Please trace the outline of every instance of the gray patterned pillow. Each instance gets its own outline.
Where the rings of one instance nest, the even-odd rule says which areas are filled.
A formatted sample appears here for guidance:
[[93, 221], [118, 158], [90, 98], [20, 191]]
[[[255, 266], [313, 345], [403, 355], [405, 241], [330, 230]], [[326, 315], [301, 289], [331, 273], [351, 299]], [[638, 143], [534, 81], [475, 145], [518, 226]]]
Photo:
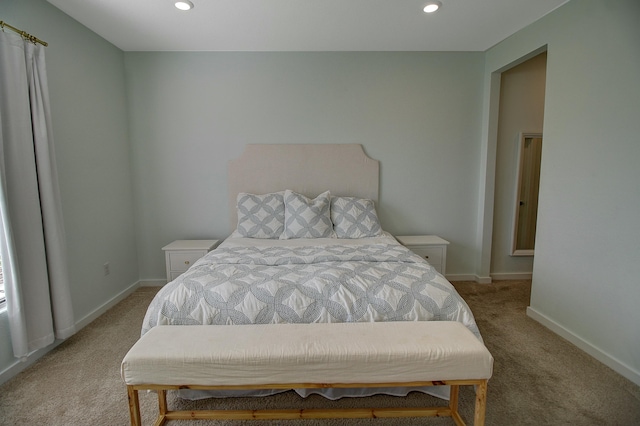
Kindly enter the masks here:
[[326, 191], [312, 200], [303, 195], [294, 192], [286, 189], [284, 196], [285, 212], [285, 229], [280, 239], [305, 238], [328, 238], [333, 236], [333, 227], [330, 215], [330, 192]]
[[239, 193], [237, 197], [237, 206], [238, 220], [237, 231], [244, 237], [248, 238], [271, 239], [278, 239], [284, 230], [284, 203], [283, 192], [274, 193], [259, 195], [244, 193]]
[[372, 200], [353, 197], [333, 197], [331, 200], [331, 217], [336, 235], [339, 238], [352, 239], [357, 238], [374, 237], [382, 235], [382, 229], [377, 216], [374, 203]]

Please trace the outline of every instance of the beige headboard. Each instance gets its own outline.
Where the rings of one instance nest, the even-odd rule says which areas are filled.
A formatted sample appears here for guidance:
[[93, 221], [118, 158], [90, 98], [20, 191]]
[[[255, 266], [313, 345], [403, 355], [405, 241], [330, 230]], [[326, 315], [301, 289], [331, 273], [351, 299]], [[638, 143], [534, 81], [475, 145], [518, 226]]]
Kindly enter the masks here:
[[243, 192], [258, 194], [270, 193], [289, 189], [313, 198], [328, 189], [335, 196], [354, 196], [371, 199], [377, 202], [379, 187], [379, 162], [368, 157], [360, 144], [248, 144], [239, 158], [230, 160], [228, 169], [230, 218], [231, 228], [235, 230], [237, 223], [236, 201], [238, 193]]

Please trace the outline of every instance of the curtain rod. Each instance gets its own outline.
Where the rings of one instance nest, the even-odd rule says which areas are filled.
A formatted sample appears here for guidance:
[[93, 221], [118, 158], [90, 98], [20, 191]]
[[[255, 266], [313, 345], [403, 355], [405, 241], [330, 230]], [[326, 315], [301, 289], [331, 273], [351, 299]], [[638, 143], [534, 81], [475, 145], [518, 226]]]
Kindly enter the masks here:
[[24, 38], [28, 40], [33, 43], [38, 43], [46, 47], [48, 46], [48, 43], [37, 38], [36, 37], [29, 34], [24, 31], [18, 29], [18, 28], [14, 27], [3, 21], [0, 21], [0, 29], [1, 27], [3, 31], [5, 27], [6, 27], [22, 36]]

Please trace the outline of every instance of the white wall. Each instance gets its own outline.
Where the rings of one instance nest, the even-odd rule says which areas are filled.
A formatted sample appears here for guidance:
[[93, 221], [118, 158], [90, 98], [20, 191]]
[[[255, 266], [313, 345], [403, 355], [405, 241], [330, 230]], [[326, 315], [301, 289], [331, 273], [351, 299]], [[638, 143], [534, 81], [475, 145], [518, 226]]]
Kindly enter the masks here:
[[[130, 147], [128, 141], [128, 122], [124, 76], [124, 57], [121, 51], [43, 0], [1, 0], [0, 5], [0, 19], [28, 32], [49, 43], [46, 53], [46, 59], [58, 170], [69, 258], [69, 269], [75, 320], [81, 326], [88, 322], [112, 300], [128, 290], [138, 279], [130, 164]], [[13, 357], [5, 317], [0, 317], [0, 380], [7, 369], [24, 368]], [[107, 261], [111, 266], [111, 274], [105, 278], [102, 265]]]
[[[640, 142], [640, 82], [640, 3], [635, 0], [582, 0], [571, 2], [489, 50], [486, 55], [485, 91], [490, 92], [491, 74], [544, 45], [548, 45], [547, 83], [544, 124], [544, 136], [538, 222], [531, 303], [528, 313], [640, 385], [640, 308], [640, 288], [637, 265], [640, 260], [640, 227], [637, 220], [640, 210]], [[490, 125], [486, 130], [483, 152], [491, 152]]]
[[[457, 274], [475, 273], [481, 277], [489, 274], [492, 232], [496, 129], [495, 74], [548, 44], [545, 140], [531, 314], [636, 381], [640, 367], [640, 346], [637, 265], [640, 255], [640, 228], [635, 217], [640, 210], [639, 171], [640, 50], [640, 3], [634, 0], [580, 0], [566, 5], [484, 53], [123, 53], [42, 0], [1, 0], [1, 18], [51, 43], [47, 53], [57, 156], [71, 264], [72, 291], [78, 322], [89, 317], [139, 278], [160, 279], [164, 276], [161, 247], [172, 239], [227, 235], [226, 162], [239, 154], [245, 143], [362, 143], [369, 155], [381, 161], [381, 218], [385, 227], [395, 233], [434, 232], [452, 241], [448, 269]], [[112, 263], [112, 276], [102, 277], [102, 263]], [[0, 371], [12, 362], [0, 356]], [[0, 340], [8, 339], [0, 318]], [[131, 153], [127, 141], [127, 119], [130, 123]], [[136, 242], [139, 255], [139, 276], [136, 261]]]
[[370, 156], [381, 161], [380, 203], [378, 207], [383, 227], [393, 233], [435, 233], [450, 241], [447, 270], [453, 274], [473, 274], [475, 224], [483, 63], [483, 53], [134, 53], [125, 53], [132, 140], [140, 271], [142, 279], [162, 279], [164, 272], [163, 246], [175, 239], [225, 237], [230, 233], [227, 202], [227, 161], [238, 156], [246, 143], [361, 143]]
[[511, 256], [514, 216], [516, 202], [516, 189], [518, 178], [519, 149], [521, 132], [543, 133], [543, 124], [546, 64], [546, 52], [502, 73], [501, 82], [496, 154], [495, 198], [494, 203], [493, 232], [490, 271], [493, 278], [510, 277], [529, 277], [533, 269], [533, 256]]

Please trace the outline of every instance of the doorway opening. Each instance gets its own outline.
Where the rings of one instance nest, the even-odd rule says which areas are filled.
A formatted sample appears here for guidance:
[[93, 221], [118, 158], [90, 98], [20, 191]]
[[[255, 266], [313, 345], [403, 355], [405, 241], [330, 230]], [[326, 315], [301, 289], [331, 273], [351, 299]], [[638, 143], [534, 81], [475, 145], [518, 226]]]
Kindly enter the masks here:
[[[544, 112], [547, 55], [545, 51], [501, 72], [497, 130], [495, 185], [490, 271], [491, 279], [531, 279], [533, 268], [533, 262], [537, 213], [537, 183], [539, 178]], [[521, 188], [521, 184], [527, 184], [527, 188]]]

